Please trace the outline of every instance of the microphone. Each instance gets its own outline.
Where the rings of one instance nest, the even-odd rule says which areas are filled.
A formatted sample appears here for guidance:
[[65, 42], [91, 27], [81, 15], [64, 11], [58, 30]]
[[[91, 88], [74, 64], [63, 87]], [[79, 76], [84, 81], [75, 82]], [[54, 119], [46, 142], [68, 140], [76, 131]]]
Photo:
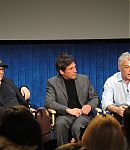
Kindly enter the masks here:
[[128, 88], [127, 91], [128, 92], [129, 92]]

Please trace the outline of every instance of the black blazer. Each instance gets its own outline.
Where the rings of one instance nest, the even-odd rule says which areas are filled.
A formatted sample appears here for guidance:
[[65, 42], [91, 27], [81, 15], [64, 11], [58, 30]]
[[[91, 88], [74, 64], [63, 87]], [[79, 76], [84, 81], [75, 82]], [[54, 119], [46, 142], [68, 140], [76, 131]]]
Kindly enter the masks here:
[[[16, 93], [16, 95], [18, 102], [20, 105], [24, 105], [25, 107], [29, 107], [28, 106], [25, 100], [24, 99], [24, 98], [20, 92], [19, 90], [10, 79], [5, 78], [1, 80], [3, 81], [1, 82], [4, 82], [10, 86]], [[0, 106], [0, 109], [2, 109], [2, 106]], [[4, 109], [4, 106], [3, 107]]]
[[[47, 108], [51, 108], [57, 111], [61, 114], [66, 114], [66, 113], [65, 109], [68, 108], [68, 100], [67, 93], [63, 79], [61, 76], [55, 76], [49, 79], [48, 78], [46, 90], [45, 103], [45, 107]], [[75, 83], [77, 91], [78, 98], [80, 103], [82, 107], [86, 104], [88, 104], [92, 106], [92, 109], [98, 106], [99, 102], [99, 100], [98, 96], [94, 90], [94, 89], [88, 78], [88, 76], [79, 74], [77, 74], [77, 76], [75, 80]]]

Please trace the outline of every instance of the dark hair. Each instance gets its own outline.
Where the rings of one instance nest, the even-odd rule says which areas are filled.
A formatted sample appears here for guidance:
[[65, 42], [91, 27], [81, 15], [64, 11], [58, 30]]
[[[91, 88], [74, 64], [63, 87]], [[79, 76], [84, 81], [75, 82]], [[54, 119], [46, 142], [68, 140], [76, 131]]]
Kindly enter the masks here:
[[37, 146], [37, 150], [41, 150], [42, 148], [42, 144], [41, 129], [39, 124], [34, 118], [30, 110], [25, 107], [21, 105], [17, 106], [15, 106], [11, 108], [7, 108], [4, 112], [1, 118], [0, 127], [0, 134], [1, 136], [5, 136], [7, 138], [11, 141], [19, 145], [28, 146]]
[[82, 137], [81, 142], [82, 145], [87, 147], [87, 150], [123, 150], [124, 148], [124, 136], [122, 132], [120, 123], [111, 115], [107, 114], [103, 115], [98, 115], [94, 117], [88, 125]]
[[130, 144], [130, 106], [129, 106], [125, 109], [123, 117], [124, 125], [125, 135], [129, 146]]
[[84, 148], [80, 143], [66, 143], [68, 144], [64, 144], [56, 148], [55, 150], [87, 150], [85, 146]]
[[0, 136], [0, 150], [36, 150], [36, 146], [24, 146], [18, 145], [12, 142], [8, 139], [4, 137]]
[[63, 52], [64, 53], [62, 53], [57, 57], [56, 62], [56, 68], [59, 74], [61, 73], [59, 72], [60, 70], [65, 71], [66, 67], [68, 66], [73, 62], [75, 62], [74, 58], [73, 57], [73, 56]]

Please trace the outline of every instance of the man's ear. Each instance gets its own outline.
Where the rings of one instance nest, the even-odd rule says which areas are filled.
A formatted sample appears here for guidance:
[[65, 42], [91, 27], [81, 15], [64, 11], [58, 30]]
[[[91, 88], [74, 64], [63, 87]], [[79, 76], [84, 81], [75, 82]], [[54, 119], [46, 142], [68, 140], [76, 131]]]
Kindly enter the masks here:
[[64, 73], [64, 71], [60, 70], [59, 71], [62, 76]]

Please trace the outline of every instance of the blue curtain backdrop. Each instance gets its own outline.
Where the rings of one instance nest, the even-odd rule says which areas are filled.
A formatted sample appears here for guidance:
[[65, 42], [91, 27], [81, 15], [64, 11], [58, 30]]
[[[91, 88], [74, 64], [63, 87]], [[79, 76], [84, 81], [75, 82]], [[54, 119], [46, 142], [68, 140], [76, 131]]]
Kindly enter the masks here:
[[104, 41], [100, 40], [96, 40], [92, 41], [90, 40], [82, 42], [80, 41], [62, 42], [58, 41], [56, 42], [52, 41], [46, 42], [45, 41], [41, 42], [35, 41], [36, 42], [31, 41], [31, 42], [26, 41], [25, 43], [20, 41], [14, 42], [7, 42], [0, 43], [0, 57], [5, 63], [9, 65], [9, 68], [5, 71], [5, 76], [11, 78], [18, 87], [22, 85], [27, 85], [31, 92], [31, 96], [30, 103], [39, 106], [44, 106], [44, 100], [46, 87], [46, 83], [47, 79], [57, 74], [55, 67], [55, 60], [57, 56], [60, 52], [67, 52], [75, 57], [77, 68], [78, 73], [84, 74], [88, 75], [92, 83], [100, 98], [101, 99], [103, 89], [103, 85], [106, 79], [113, 74], [118, 71], [117, 59], [121, 53], [126, 51], [130, 51], [130, 43], [128, 39], [126, 40], [106, 40]]

